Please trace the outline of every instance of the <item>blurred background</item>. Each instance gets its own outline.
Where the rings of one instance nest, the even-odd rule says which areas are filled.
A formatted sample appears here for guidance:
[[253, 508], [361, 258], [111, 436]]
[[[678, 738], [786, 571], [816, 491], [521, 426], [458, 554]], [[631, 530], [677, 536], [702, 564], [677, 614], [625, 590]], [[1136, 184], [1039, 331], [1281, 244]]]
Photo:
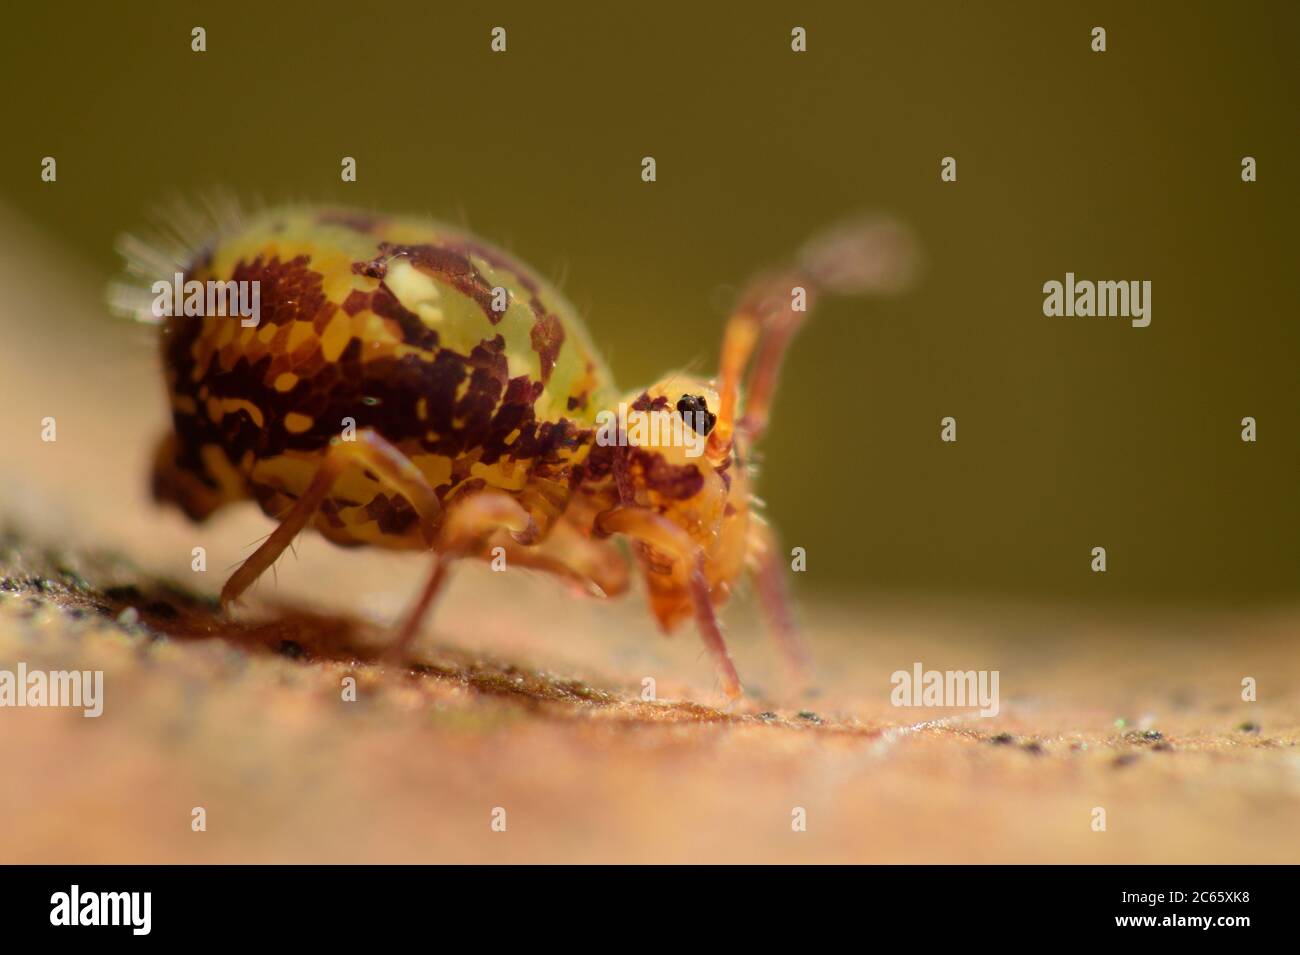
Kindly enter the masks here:
[[[779, 261], [820, 227], [858, 209], [886, 209], [914, 227], [927, 255], [921, 284], [897, 300], [828, 303], [793, 350], [766, 445], [761, 490], [787, 543], [809, 552], [799, 589], [1127, 604], [1266, 605], [1294, 597], [1300, 562], [1296, 240], [1300, 7], [1292, 3], [1017, 3], [649, 5], [568, 10], [535, 3], [376, 5], [336, 2], [200, 5], [27, 3], [8, 12], [0, 53], [7, 95], [0, 200], [11, 252], [40, 248], [55, 280], [98, 290], [117, 268], [112, 241], [160, 200], [222, 185], [249, 199], [330, 201], [459, 220], [563, 282], [626, 389], [680, 366], [714, 369], [729, 296], [755, 268]], [[61, 309], [54, 294], [1, 305], [9, 362], [52, 368], [79, 350], [112, 381], [111, 400], [158, 410], [133, 433], [106, 440], [102, 468], [143, 484], [146, 448], [165, 418], [148, 335], [94, 309]], [[1142, 330], [1120, 320], [1044, 318], [1042, 284], [1069, 271], [1084, 278], [1152, 281], [1152, 324]], [[11, 411], [58, 395], [2, 395], [15, 442], [35, 443], [34, 426]], [[1090, 573], [1090, 548], [1108, 547], [1109, 573]], [[957, 417], [957, 444], [939, 441], [940, 418]], [[340, 182], [340, 157], [357, 157], [358, 182]], [[508, 53], [489, 52], [490, 29], [508, 29]], [[807, 28], [808, 54], [790, 52], [791, 27]], [[41, 157], [57, 157], [58, 183], [40, 182]], [[1258, 443], [1239, 440], [1244, 415], [1258, 419]], [[939, 181], [943, 156], [957, 158], [958, 182]], [[1241, 182], [1240, 160], [1257, 158], [1259, 182]], [[657, 158], [658, 182], [641, 182], [640, 159]], [[207, 53], [190, 52], [192, 27], [207, 29]], [[1089, 50], [1095, 25], [1107, 29], [1108, 52]]]

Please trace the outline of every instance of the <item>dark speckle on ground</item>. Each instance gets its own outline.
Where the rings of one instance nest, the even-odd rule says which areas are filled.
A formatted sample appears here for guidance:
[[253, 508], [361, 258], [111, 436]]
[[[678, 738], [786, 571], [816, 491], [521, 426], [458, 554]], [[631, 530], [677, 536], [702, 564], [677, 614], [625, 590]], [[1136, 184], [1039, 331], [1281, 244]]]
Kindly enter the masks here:
[[283, 640], [277, 645], [276, 649], [279, 654], [288, 658], [297, 660], [304, 657], [305, 651], [302, 645], [295, 641], [291, 640]]

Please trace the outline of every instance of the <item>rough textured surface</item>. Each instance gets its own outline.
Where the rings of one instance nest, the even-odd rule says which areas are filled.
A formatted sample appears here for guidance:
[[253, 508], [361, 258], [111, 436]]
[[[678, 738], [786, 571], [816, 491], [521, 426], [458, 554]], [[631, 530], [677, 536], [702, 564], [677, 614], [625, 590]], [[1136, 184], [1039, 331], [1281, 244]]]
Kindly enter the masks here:
[[[250, 508], [197, 527], [148, 503], [144, 475], [164, 408], [147, 332], [116, 325], [75, 325], [75, 316], [95, 313], [99, 291], [43, 275], [38, 265], [1, 255], [0, 372], [6, 411], [0, 420], [0, 668], [103, 669], [107, 702], [99, 720], [58, 709], [0, 709], [0, 862], [670, 860], [1300, 862], [1300, 676], [1298, 608], [1099, 616], [1076, 607], [903, 604], [863, 596], [835, 605], [802, 601], [821, 675], [813, 695], [785, 689], [771, 648], [745, 603], [727, 615], [738, 665], [752, 692], [745, 704], [724, 710], [695, 636], [663, 640], [635, 598], [610, 605], [568, 597], [549, 579], [500, 577], [478, 567], [459, 572], [414, 671], [371, 663], [386, 626], [412, 594], [424, 569], [421, 558], [335, 550], [308, 536], [236, 623], [216, 617], [210, 595], [270, 525]], [[999, 669], [1003, 712], [988, 721], [950, 710], [900, 710], [889, 705], [889, 674], [920, 660], [930, 669]], [[1240, 701], [1242, 677], [1258, 679], [1260, 703]], [[42, 443], [40, 420], [55, 416], [59, 440]], [[660, 703], [639, 700], [644, 678], [655, 678]], [[206, 547], [208, 571], [191, 572], [193, 547]], [[193, 807], [207, 809], [207, 832], [190, 831]], [[791, 832], [793, 808], [807, 810], [807, 832]], [[1091, 831], [1094, 806], [1107, 810], [1107, 832]], [[490, 829], [495, 806], [507, 810], [507, 832]], [[345, 677], [356, 676], [358, 701], [342, 701]], [[53, 320], [76, 333], [49, 334]]]
[[[618, 647], [632, 637], [583, 628], [574, 642], [611, 671], [593, 679], [510, 660], [543, 660], [559, 626], [530, 641], [525, 609], [461, 614], [454, 626], [472, 629], [475, 617], [498, 618], [494, 654], [426, 647], [423, 666], [392, 669], [371, 662], [384, 631], [355, 618], [280, 608], [242, 625], [215, 618], [211, 601], [148, 577], [120, 557], [43, 551], [10, 532], [0, 544], [0, 662], [46, 669], [103, 669], [106, 713], [95, 721], [68, 710], [2, 710], [0, 816], [5, 861], [833, 860], [914, 861], [1296, 861], [1295, 824], [1300, 807], [1300, 734], [1294, 701], [1295, 671], [1277, 667], [1292, 620], [1239, 622], [1190, 636], [1141, 627], [1119, 640], [1084, 631], [1070, 637], [1070, 651], [1029, 650], [991, 638], [988, 628], [916, 631], [916, 613], [904, 614], [867, 648], [853, 641], [851, 615], [820, 616], [818, 655], [836, 674], [812, 700], [755, 698], [731, 709], [718, 708], [694, 654], [618, 666]], [[994, 719], [892, 708], [887, 703], [889, 661], [915, 656], [940, 667], [974, 657], [1002, 663], [1003, 712]], [[1287, 704], [1237, 701], [1237, 672], [1259, 674], [1264, 698], [1287, 697]], [[656, 672], [667, 701], [640, 701], [640, 673]], [[557, 598], [538, 591], [528, 600], [548, 616], [565, 612]], [[1256, 645], [1246, 653], [1221, 638], [1245, 631]], [[208, 831], [189, 831], [194, 806], [207, 809]], [[807, 809], [808, 832], [791, 832], [793, 807]], [[348, 675], [356, 678], [358, 702], [343, 702], [341, 688]], [[1092, 809], [1107, 809], [1107, 832], [1091, 832]], [[494, 808], [506, 808], [507, 832], [489, 828]], [[465, 581], [481, 597], [496, 580]]]

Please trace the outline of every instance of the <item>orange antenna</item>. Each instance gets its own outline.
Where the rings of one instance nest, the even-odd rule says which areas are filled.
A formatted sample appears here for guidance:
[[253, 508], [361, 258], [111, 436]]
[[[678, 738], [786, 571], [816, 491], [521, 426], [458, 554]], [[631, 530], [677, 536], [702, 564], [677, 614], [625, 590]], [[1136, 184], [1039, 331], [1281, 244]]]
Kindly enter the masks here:
[[[736, 311], [729, 321], [724, 336], [719, 376], [720, 405], [717, 422], [706, 449], [711, 461], [723, 460], [730, 452], [737, 429], [753, 439], [761, 435], [766, 426], [782, 363], [792, 338], [806, 320], [821, 292], [844, 295], [893, 294], [908, 288], [917, 270], [917, 249], [910, 232], [892, 219], [876, 216], [850, 221], [824, 232], [805, 245], [792, 269], [755, 280], [742, 296]], [[740, 384], [745, 368], [756, 351], [743, 417], [739, 417]]]

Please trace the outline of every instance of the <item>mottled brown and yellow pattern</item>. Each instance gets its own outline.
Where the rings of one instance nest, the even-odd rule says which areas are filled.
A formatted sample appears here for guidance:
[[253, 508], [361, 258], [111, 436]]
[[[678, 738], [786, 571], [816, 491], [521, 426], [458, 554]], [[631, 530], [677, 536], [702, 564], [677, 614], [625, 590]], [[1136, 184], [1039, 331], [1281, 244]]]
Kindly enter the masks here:
[[[519, 494], [538, 524], [545, 528], [563, 511], [576, 471], [589, 451], [595, 412], [613, 401], [610, 377], [570, 304], [552, 287], [510, 256], [466, 234], [423, 221], [308, 208], [270, 211], [220, 239], [186, 271], [188, 280], [260, 281], [262, 308], [257, 328], [223, 316], [167, 318], [162, 335], [165, 365], [176, 433], [159, 463], [158, 490], [198, 519], [225, 501], [253, 496], [271, 517], [281, 516], [309, 483], [322, 451], [347, 427], [375, 430], [418, 466], [441, 499], [487, 485]], [[314, 527], [337, 544], [424, 548], [411, 505], [360, 468], [343, 474], [315, 518]], [[493, 289], [505, 290], [505, 311], [493, 309]]]

